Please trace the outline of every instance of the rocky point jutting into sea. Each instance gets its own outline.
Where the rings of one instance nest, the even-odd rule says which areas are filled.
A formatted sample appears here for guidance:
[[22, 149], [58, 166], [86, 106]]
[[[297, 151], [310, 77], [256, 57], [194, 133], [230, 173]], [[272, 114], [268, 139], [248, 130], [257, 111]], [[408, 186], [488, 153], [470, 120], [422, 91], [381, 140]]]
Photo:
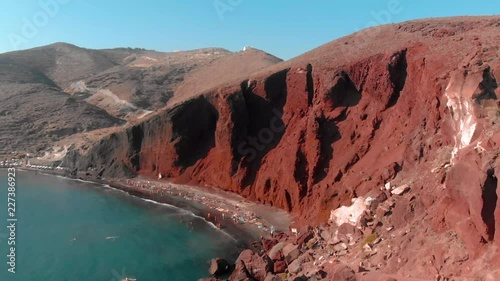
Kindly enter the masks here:
[[370, 28], [336, 40], [288, 61], [278, 63], [241, 74], [222, 68], [220, 81], [211, 81], [210, 88], [186, 88], [189, 96], [168, 104], [165, 108], [102, 136], [93, 143], [69, 149], [62, 163], [77, 175], [110, 178], [141, 176], [200, 186], [208, 185], [239, 194], [253, 201], [287, 210], [294, 216], [298, 235], [279, 234], [261, 239], [261, 249], [242, 251], [229, 280], [431, 280], [438, 275], [455, 280], [499, 280], [500, 272], [498, 191], [500, 122], [498, 81], [500, 77], [500, 17], [460, 17], [419, 20]]

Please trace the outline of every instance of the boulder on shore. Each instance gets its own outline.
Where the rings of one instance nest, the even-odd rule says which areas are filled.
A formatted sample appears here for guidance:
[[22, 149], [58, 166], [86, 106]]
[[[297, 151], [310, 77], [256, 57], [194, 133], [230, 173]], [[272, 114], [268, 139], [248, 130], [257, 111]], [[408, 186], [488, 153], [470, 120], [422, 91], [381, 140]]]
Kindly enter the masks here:
[[272, 260], [266, 255], [260, 256], [252, 251], [247, 249], [241, 252], [238, 258], [236, 263], [242, 262], [249, 274], [254, 278], [258, 280], [264, 280], [268, 273], [273, 271], [274, 265]]
[[357, 281], [357, 279], [354, 271], [348, 266], [344, 264], [335, 264], [330, 266], [326, 266], [324, 270], [326, 272], [327, 280], [338, 280], [353, 281]]
[[211, 264], [209, 269], [209, 273], [212, 275], [218, 276], [220, 275], [228, 272], [230, 267], [229, 263], [224, 259], [220, 258], [215, 258], [211, 260]]
[[235, 269], [229, 278], [228, 281], [255, 281], [256, 279], [250, 274], [243, 261], [239, 259], [236, 263]]

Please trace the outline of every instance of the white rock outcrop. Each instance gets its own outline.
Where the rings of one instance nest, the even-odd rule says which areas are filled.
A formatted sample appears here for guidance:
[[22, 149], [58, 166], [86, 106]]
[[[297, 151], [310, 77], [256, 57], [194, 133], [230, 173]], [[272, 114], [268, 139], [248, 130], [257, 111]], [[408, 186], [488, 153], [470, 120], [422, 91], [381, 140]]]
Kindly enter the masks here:
[[364, 213], [374, 201], [374, 198], [369, 197], [365, 198], [363, 197], [353, 198], [351, 206], [343, 206], [331, 211], [330, 220], [332, 222], [339, 226], [346, 223], [356, 226], [359, 222]]

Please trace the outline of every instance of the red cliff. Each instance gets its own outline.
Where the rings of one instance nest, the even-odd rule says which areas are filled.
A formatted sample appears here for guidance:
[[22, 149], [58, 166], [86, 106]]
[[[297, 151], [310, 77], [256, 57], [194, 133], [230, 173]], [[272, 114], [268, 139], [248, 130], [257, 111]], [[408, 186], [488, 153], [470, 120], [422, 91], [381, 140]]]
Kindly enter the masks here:
[[[497, 97], [500, 92], [497, 83], [500, 78], [500, 17], [495, 17], [422, 20], [373, 28], [336, 40], [292, 60], [271, 67], [252, 75], [246, 80], [220, 86], [165, 111], [121, 133], [111, 135], [76, 162], [80, 169], [96, 168], [104, 175], [129, 172], [156, 177], [159, 173], [180, 182], [214, 186], [240, 194], [255, 201], [289, 210], [302, 222], [317, 224], [328, 221], [331, 210], [350, 203], [351, 199], [379, 189], [389, 182], [395, 185], [410, 184], [414, 194], [410, 202], [397, 202], [394, 215], [395, 228], [417, 223], [437, 236], [453, 231], [472, 261], [488, 253], [487, 259], [494, 266], [497, 255], [492, 245], [500, 246], [500, 211], [497, 207], [497, 179], [500, 174], [498, 155], [500, 138], [499, 128], [500, 116]], [[410, 261], [394, 270], [414, 267]]]

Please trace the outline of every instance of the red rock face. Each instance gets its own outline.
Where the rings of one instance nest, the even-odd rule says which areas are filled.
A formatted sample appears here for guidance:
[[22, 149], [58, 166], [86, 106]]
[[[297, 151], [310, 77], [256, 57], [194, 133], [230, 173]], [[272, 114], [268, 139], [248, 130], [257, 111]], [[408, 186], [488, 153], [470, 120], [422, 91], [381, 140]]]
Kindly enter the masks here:
[[[410, 94], [412, 90], [420, 87], [422, 78], [428, 70], [422, 67], [417, 50], [403, 49], [395, 52], [367, 58], [352, 65], [340, 68], [306, 65], [280, 71], [268, 77], [243, 83], [241, 88], [228, 88], [220, 90], [219, 97], [214, 92], [209, 97], [219, 117], [212, 133], [215, 141], [207, 155], [189, 167], [176, 165], [167, 152], [161, 158], [166, 159], [157, 170], [139, 169], [139, 173], [153, 175], [159, 173], [179, 176], [188, 172], [191, 180], [237, 192], [255, 200], [290, 210], [303, 218], [324, 221], [331, 209], [349, 201], [354, 195], [361, 195], [393, 178], [406, 167], [411, 168], [428, 157], [424, 141], [433, 147], [434, 141], [440, 141], [438, 147], [449, 143], [436, 133], [444, 107], [439, 107], [438, 94], [442, 89], [440, 85], [433, 85], [432, 91], [422, 91], [417, 94]], [[158, 145], [147, 145], [147, 151]], [[184, 140], [182, 136], [173, 143]]]
[[[411, 183], [417, 200], [406, 207], [398, 206], [401, 227], [418, 218], [436, 233], [454, 231], [465, 245], [471, 257], [479, 257], [486, 246], [500, 242], [500, 211], [497, 207], [497, 178], [500, 174], [498, 155], [500, 136], [498, 129], [499, 111], [496, 99], [499, 93], [500, 69], [498, 58], [500, 39], [499, 18], [466, 18], [420, 21], [388, 26], [367, 39], [357, 34], [337, 40], [297, 58], [261, 72], [238, 84], [220, 87], [158, 115], [126, 131], [101, 142], [101, 147], [115, 147], [111, 154], [98, 156], [99, 147], [90, 153], [92, 159], [79, 166], [115, 167], [123, 164], [131, 171], [148, 176], [162, 175], [180, 182], [214, 186], [240, 194], [253, 200], [288, 210], [297, 216], [299, 222], [311, 224], [326, 222], [332, 209], [351, 203], [351, 199], [382, 187], [386, 182]], [[108, 168], [103, 173], [124, 169]]]

